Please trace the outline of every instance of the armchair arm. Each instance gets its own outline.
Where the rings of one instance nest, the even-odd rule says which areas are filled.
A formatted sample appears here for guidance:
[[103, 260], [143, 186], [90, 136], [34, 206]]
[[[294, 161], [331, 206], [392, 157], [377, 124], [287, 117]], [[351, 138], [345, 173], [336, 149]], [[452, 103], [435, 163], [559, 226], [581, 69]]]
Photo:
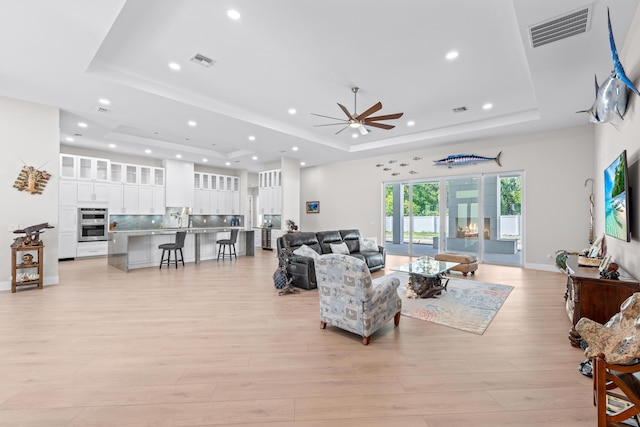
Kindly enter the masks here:
[[375, 306], [381, 300], [390, 298], [394, 296], [397, 297], [397, 290], [400, 284], [399, 278], [394, 277], [387, 278], [383, 278], [382, 281], [375, 286], [371, 295], [371, 299], [369, 301], [365, 301], [365, 306]]

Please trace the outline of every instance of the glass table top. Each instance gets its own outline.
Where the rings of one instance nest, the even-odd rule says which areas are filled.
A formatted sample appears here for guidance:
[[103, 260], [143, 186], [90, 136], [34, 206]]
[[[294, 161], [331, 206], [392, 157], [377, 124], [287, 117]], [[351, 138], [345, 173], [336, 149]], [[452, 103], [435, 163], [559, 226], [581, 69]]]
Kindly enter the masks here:
[[396, 271], [425, 276], [435, 276], [445, 272], [460, 264], [453, 262], [438, 261], [431, 257], [425, 256], [418, 259], [412, 262], [391, 269]]

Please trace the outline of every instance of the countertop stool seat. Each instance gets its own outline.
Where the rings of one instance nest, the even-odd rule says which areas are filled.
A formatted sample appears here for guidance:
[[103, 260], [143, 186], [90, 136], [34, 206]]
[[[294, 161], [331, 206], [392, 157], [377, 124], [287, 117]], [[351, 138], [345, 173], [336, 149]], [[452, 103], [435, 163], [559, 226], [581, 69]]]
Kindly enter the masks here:
[[237, 229], [232, 229], [230, 235], [230, 239], [220, 239], [215, 242], [219, 245], [218, 249], [218, 253], [217, 260], [219, 260], [222, 253], [223, 262], [226, 254], [226, 248], [229, 247], [229, 257], [231, 260], [233, 255], [237, 259], [236, 249], [235, 244], [236, 243], [239, 230]]
[[[184, 266], [183, 254], [182, 249], [184, 247], [184, 243], [186, 235], [186, 231], [181, 231], [176, 233], [176, 238], [174, 243], [167, 243], [159, 245], [158, 248], [162, 250], [161, 262], [159, 267], [161, 270], [163, 263], [170, 267], [171, 261], [171, 252], [174, 251], [174, 259], [175, 267], [177, 270], [178, 262], [177, 253], [180, 252], [180, 260]], [[165, 260], [165, 252], [167, 252], [167, 257]]]

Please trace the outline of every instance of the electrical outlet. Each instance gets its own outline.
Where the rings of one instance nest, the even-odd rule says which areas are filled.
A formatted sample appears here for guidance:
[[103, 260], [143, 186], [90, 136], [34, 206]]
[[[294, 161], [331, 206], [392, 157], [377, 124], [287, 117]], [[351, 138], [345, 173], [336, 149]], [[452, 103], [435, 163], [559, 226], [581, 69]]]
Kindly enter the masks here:
[[207, 223], [207, 221], [208, 220], [204, 219], [204, 223]]

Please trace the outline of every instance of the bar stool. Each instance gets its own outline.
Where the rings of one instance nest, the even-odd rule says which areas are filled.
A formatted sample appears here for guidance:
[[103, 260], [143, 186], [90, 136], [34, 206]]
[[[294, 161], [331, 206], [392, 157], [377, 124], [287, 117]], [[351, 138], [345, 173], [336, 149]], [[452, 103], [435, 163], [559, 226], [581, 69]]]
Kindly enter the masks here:
[[[215, 242], [219, 245], [218, 251], [218, 255], [217, 259], [219, 262], [220, 254], [222, 253], [223, 262], [224, 260], [226, 251], [226, 247], [229, 246], [229, 258], [232, 259], [232, 254], [237, 259], [235, 244], [236, 243], [239, 230], [237, 229], [231, 229], [230, 239], [220, 239]], [[233, 248], [233, 253], [231, 252]]]
[[[176, 270], [178, 265], [177, 252], [180, 251], [181, 256], [180, 260], [184, 266], [183, 254], [182, 249], [183, 248], [186, 235], [186, 231], [181, 231], [176, 233], [176, 238], [174, 243], [167, 243], [159, 245], [158, 248], [163, 250], [162, 254], [161, 261], [159, 268], [161, 269], [163, 264], [170, 266], [171, 260], [171, 251], [174, 251], [174, 258]], [[166, 260], [165, 258], [165, 251], [168, 251]]]

